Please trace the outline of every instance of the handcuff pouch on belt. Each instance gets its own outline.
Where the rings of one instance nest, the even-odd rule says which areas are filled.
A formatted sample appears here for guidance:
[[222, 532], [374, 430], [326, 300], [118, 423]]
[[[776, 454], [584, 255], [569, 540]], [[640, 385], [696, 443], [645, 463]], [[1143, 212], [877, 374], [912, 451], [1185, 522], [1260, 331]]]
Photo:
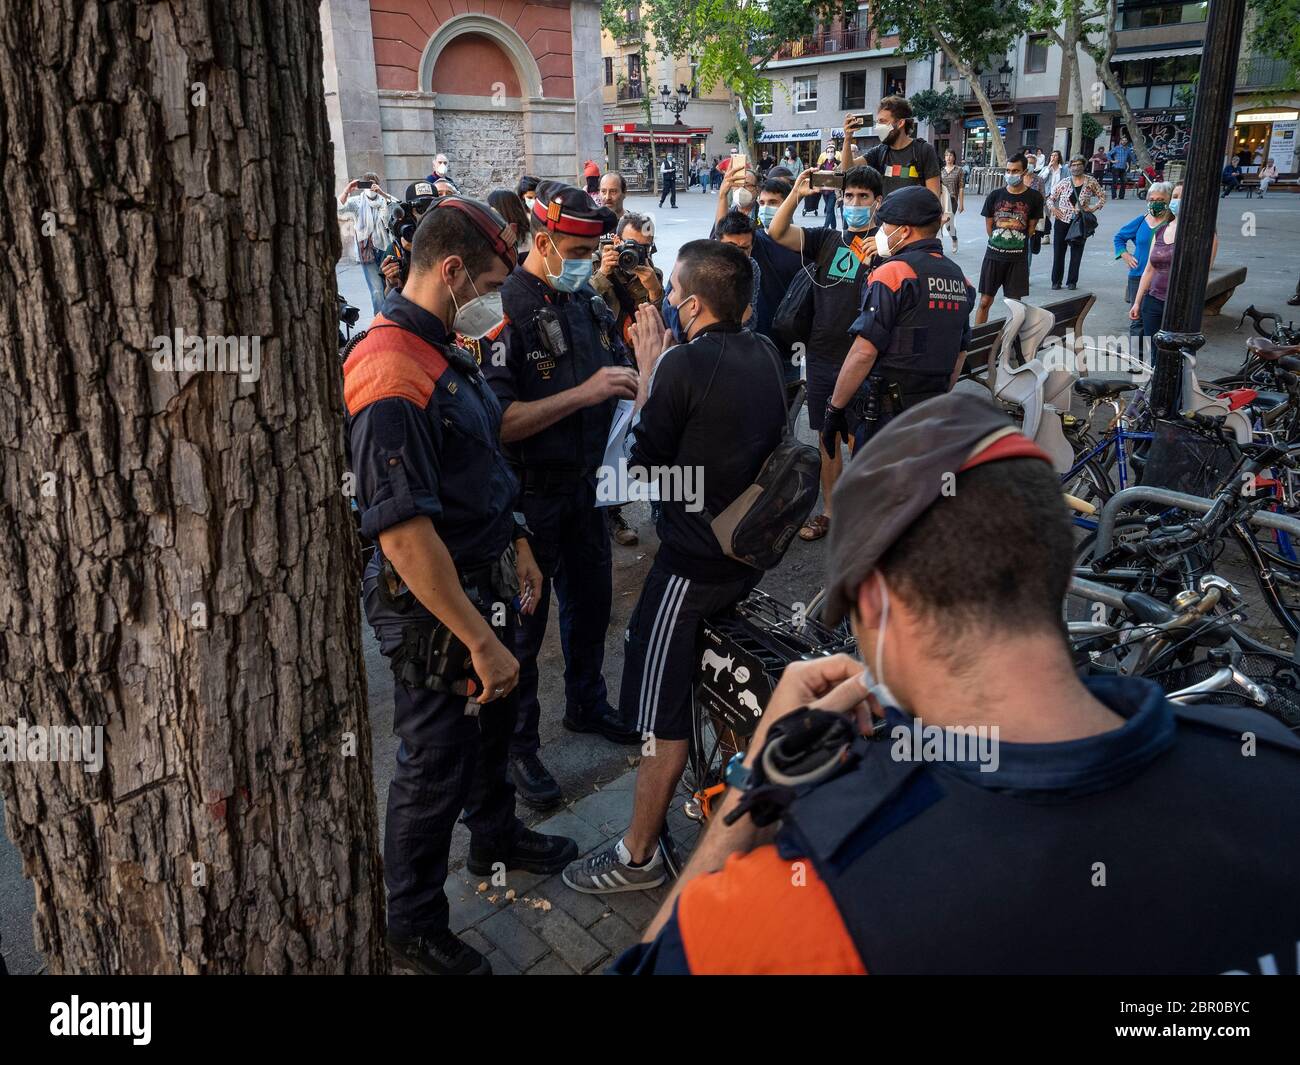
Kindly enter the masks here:
[[900, 384], [872, 374], [865, 381], [856, 398], [855, 406], [863, 421], [869, 425], [879, 421], [882, 415], [892, 417], [903, 410], [903, 396]]
[[[425, 618], [405, 624], [401, 641], [390, 660], [395, 680], [408, 687], [474, 697], [482, 691], [482, 683], [474, 673], [469, 649], [443, 622], [435, 618]], [[467, 599], [494, 629], [504, 627], [504, 610], [514, 609], [512, 602], [519, 592], [515, 548], [512, 542], [495, 562], [459, 575]], [[392, 565], [385, 559], [381, 577], [381, 595], [389, 591], [388, 578]]]

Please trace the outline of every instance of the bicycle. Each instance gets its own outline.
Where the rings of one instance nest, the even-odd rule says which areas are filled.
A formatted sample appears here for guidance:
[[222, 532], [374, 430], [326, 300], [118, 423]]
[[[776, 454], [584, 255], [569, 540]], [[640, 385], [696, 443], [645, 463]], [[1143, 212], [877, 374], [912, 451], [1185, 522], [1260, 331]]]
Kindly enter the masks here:
[[[698, 662], [691, 691], [692, 732], [689, 740], [687, 765], [681, 786], [684, 790], [683, 812], [693, 821], [708, 822], [725, 790], [723, 772], [732, 755], [745, 751], [760, 721], [763, 710], [785, 666], [793, 661], [838, 653], [854, 653], [857, 644], [844, 628], [830, 629], [820, 623], [810, 608], [795, 608], [756, 588], [726, 613], [706, 621], [701, 634]], [[670, 875], [678, 876], [683, 863], [666, 820], [659, 837]]]

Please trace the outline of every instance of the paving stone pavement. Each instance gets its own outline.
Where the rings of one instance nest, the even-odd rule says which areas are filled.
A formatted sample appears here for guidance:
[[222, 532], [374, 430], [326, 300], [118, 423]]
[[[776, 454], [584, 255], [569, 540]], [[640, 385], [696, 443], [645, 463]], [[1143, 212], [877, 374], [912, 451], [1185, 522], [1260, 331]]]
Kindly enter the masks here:
[[[623, 951], [636, 943], [670, 890], [670, 883], [649, 891], [619, 893], [603, 896], [582, 894], [567, 887], [558, 874], [545, 878], [532, 874], [506, 871], [499, 879], [475, 877], [462, 868], [451, 872], [446, 882], [452, 930], [487, 958], [497, 975], [556, 975], [599, 974]], [[583, 856], [618, 840], [630, 819], [635, 769], [566, 807], [535, 826], [537, 831], [574, 837]], [[701, 827], [680, 813], [685, 793], [679, 788], [669, 815], [670, 830], [682, 860], [689, 855], [698, 838]]]

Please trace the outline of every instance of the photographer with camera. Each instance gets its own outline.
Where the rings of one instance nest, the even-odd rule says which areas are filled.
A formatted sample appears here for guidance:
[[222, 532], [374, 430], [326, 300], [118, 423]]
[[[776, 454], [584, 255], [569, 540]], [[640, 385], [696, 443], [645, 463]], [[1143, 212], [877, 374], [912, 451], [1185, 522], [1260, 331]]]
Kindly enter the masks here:
[[[1177, 706], [1152, 680], [1119, 676], [1079, 678], [1065, 639], [1061, 605], [1072, 576], [1075, 541], [1051, 460], [985, 396], [952, 392], [909, 409], [875, 436], [849, 466], [836, 490], [837, 525], [829, 543], [826, 624], [849, 618], [861, 655], [834, 655], [787, 666], [747, 751], [728, 765], [726, 792], [693, 856], [643, 939], [614, 963], [615, 972], [676, 974], [1117, 973], [1211, 974], [1266, 971], [1274, 958], [1294, 957], [1300, 921], [1291, 902], [1300, 868], [1300, 848], [1278, 846], [1279, 815], [1300, 800], [1300, 740], [1266, 712], [1226, 706]], [[1249, 869], [1252, 905], [1226, 907]]]
[[406, 280], [414, 234], [420, 220], [438, 198], [438, 192], [432, 183], [418, 180], [407, 187], [405, 198], [390, 205], [386, 223], [392, 238], [392, 243], [380, 264], [380, 270], [385, 281], [386, 293], [401, 290]]
[[398, 965], [426, 974], [487, 974], [488, 961], [451, 933], [444, 889], [452, 832], [462, 813], [471, 835], [468, 869], [485, 876], [498, 865], [548, 875], [578, 853], [572, 840], [530, 832], [515, 816], [515, 796], [505, 769], [518, 706], [519, 665], [512, 652], [517, 611], [527, 617], [537, 607], [542, 577], [515, 508], [518, 485], [498, 444], [502, 410], [472, 355], [454, 343], [455, 330], [475, 336], [502, 313], [499, 290], [517, 259], [515, 229], [480, 201], [449, 196], [432, 206], [412, 236], [407, 281], [355, 345], [343, 367], [349, 467], [356, 477], [361, 534], [379, 545], [366, 568], [363, 590], [366, 615], [394, 672], [394, 731], [401, 741], [388, 797], [384, 865], [388, 894], [388, 947]]
[[378, 175], [369, 171], [362, 178], [350, 180], [339, 197], [339, 214], [352, 216], [354, 223], [354, 239], [357, 258], [370, 293], [373, 314], [378, 314], [385, 296], [385, 281], [379, 264], [393, 240], [385, 218], [387, 207], [395, 200], [380, 187]]
[[602, 237], [599, 244], [599, 262], [592, 278], [592, 285], [614, 312], [619, 332], [625, 343], [630, 343], [630, 332], [638, 306], [647, 303], [657, 304], [663, 295], [663, 274], [653, 263], [654, 241], [654, 223], [647, 215], [627, 211], [618, 221], [614, 234]]

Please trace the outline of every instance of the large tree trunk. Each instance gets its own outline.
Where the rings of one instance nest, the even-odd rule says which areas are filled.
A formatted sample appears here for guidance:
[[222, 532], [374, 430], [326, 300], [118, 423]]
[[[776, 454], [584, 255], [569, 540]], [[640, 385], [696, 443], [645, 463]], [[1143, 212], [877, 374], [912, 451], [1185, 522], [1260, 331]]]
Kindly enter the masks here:
[[937, 44], [971, 87], [985, 121], [997, 168], [1005, 168], [1007, 161], [1007, 154], [1004, 140], [998, 128], [996, 114], [979, 78], [972, 67], [959, 55], [956, 49], [939, 31], [936, 26], [930, 25], [930, 31]]
[[652, 194], [660, 191], [659, 184], [657, 153], [653, 117], [653, 80], [649, 76], [650, 72], [646, 42], [643, 34], [639, 51], [643, 93], [642, 97], [644, 114], [646, 118], [650, 156], [649, 174], [650, 178], [650, 190]]
[[[54, 972], [369, 972], [383, 967], [382, 897], [358, 613], [358, 569], [345, 489], [333, 269], [339, 253], [317, 3], [312, 0], [112, 1], [0, 0], [0, 144], [8, 203], [0, 218], [0, 400], [0, 723], [102, 728], [105, 762], [97, 774], [70, 763], [0, 762], [7, 828], [36, 887], [36, 944]], [[189, 337], [243, 337], [260, 345], [260, 375], [166, 370], [158, 355], [177, 329]]]
[[1128, 130], [1130, 141], [1138, 157], [1141, 168], [1145, 170], [1153, 167], [1153, 161], [1143, 133], [1124, 91], [1111, 67], [1111, 62], [1117, 46], [1117, 35], [1115, 29], [1117, 18], [1117, 0], [1110, 0], [1107, 15], [1107, 29], [1102, 39], [1104, 43], [1096, 46], [1085, 44], [1085, 48], [1093, 59], [1099, 76], [1106, 87], [1116, 98], [1122, 119]]

